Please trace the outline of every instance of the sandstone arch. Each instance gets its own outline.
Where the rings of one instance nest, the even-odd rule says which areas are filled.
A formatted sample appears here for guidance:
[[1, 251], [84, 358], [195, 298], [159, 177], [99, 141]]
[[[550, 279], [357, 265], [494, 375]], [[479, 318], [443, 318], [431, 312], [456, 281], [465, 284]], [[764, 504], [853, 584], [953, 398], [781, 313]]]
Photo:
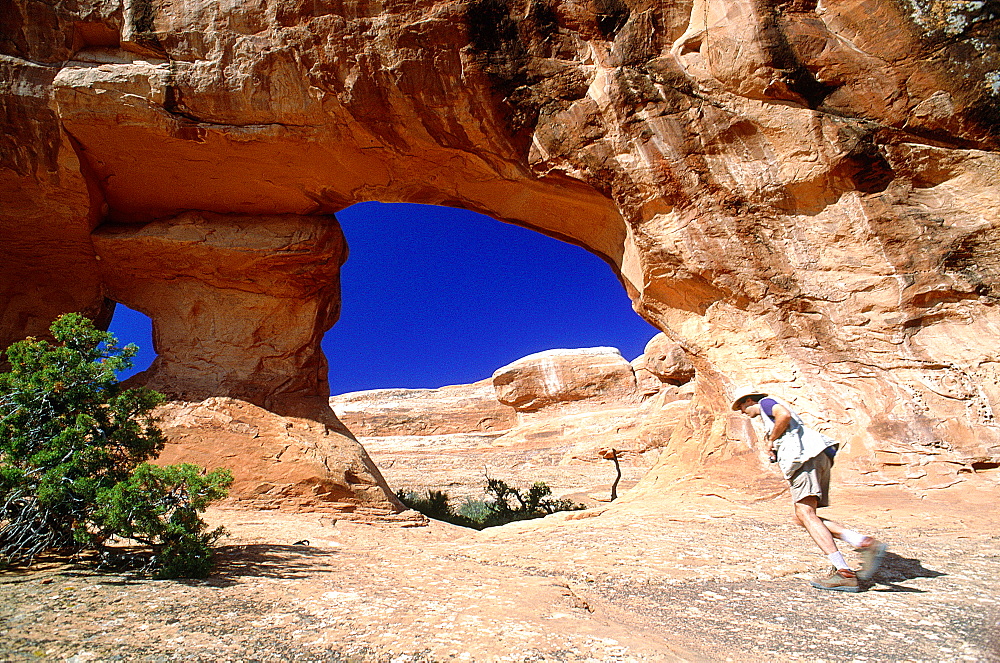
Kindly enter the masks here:
[[[198, 335], [161, 326], [163, 360], [152, 375], [193, 393], [206, 388], [312, 418], [324, 388], [314, 342], [299, 337], [273, 353], [265, 315], [239, 332], [256, 354], [248, 363], [211, 332], [255, 265], [249, 254], [272, 251], [251, 294], [320, 330], [337, 315], [331, 284], [338, 256], [329, 215], [357, 200], [425, 202], [465, 207], [581, 244], [615, 265], [639, 312], [688, 348], [698, 369], [698, 390], [685, 428], [672, 433], [664, 467], [649, 478], [650, 488], [661, 487], [669, 465], [707, 467], [707, 476], [745, 476], [759, 462], [752, 450], [729, 442], [742, 434], [723, 412], [732, 382], [762, 381], [828, 421], [833, 434], [847, 442], [855, 479], [929, 487], [949, 484], [998, 463], [1000, 437], [992, 409], [1000, 400], [996, 274], [998, 111], [996, 17], [989, 7], [913, 0], [912, 12], [895, 3], [699, 2], [488, 0], [402, 2], [272, 1], [255, 4], [105, 0], [82, 7], [15, 2], [3, 25], [1, 94], [8, 125], [0, 158], [4, 237], [2, 342], [42, 330], [53, 316], [69, 308], [100, 316], [109, 291], [132, 307], [169, 317], [170, 282], [203, 291]], [[200, 236], [226, 228], [197, 250], [182, 249], [181, 229]], [[145, 264], [129, 246], [156, 244]], [[325, 288], [309, 279], [312, 269], [324, 274]], [[199, 362], [210, 355], [221, 359], [209, 370]]]

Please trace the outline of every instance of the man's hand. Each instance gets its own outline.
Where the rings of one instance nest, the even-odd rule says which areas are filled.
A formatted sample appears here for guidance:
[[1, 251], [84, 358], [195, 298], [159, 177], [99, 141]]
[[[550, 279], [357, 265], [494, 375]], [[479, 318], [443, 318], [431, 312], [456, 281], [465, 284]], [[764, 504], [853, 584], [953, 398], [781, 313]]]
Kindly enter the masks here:
[[777, 403], [772, 410], [772, 416], [774, 421], [774, 425], [767, 439], [768, 447], [768, 455], [771, 463], [777, 462], [777, 455], [775, 447], [776, 442], [788, 429], [792, 421], [792, 416], [788, 409]]

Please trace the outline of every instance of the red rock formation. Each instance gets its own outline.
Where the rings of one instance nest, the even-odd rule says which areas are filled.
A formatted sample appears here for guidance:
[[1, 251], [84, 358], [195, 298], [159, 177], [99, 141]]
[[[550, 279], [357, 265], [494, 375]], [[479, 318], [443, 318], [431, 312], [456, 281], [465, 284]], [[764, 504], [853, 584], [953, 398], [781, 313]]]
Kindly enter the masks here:
[[[633, 367], [638, 375], [641, 370], [652, 376], [661, 384], [681, 385], [690, 382], [695, 376], [695, 367], [682, 346], [675, 342], [670, 341], [668, 337], [661, 333], [653, 337], [647, 344], [642, 355], [633, 362]], [[659, 386], [653, 383], [656, 387], [653, 391], [659, 391]]]
[[175, 397], [194, 400], [219, 393], [255, 402], [277, 413], [321, 418], [328, 413], [325, 359], [319, 346], [323, 335], [340, 316], [339, 270], [348, 253], [337, 219], [331, 216], [248, 216], [190, 212], [144, 224], [105, 224], [92, 235], [107, 295], [155, 319], [153, 342], [158, 355], [151, 368], [135, 380]]
[[[757, 381], [815, 417], [846, 445], [845, 464], [857, 481], [936, 487], [1000, 464], [1000, 432], [992, 410], [1000, 400], [998, 220], [1000, 65], [996, 14], [988, 5], [918, 0], [827, 4], [696, 0], [670, 6], [638, 0], [569, 1], [488, 0], [309, 3], [282, 0], [253, 4], [143, 0], [51, 4], [12, 0], [0, 21], [0, 105], [6, 125], [0, 148], [0, 222], [3, 232], [1, 344], [40, 330], [64, 310], [107, 311], [105, 295], [151, 313], [162, 357], [150, 379], [293, 406], [325, 397], [321, 364], [310, 339], [334, 318], [333, 287], [304, 288], [268, 259], [259, 264], [281, 278], [262, 278], [256, 306], [224, 330], [215, 326], [234, 289], [219, 273], [239, 261], [230, 250], [208, 251], [208, 278], [175, 290], [155, 285], [172, 274], [162, 263], [135, 281], [125, 263], [155, 258], [117, 254], [114, 267], [99, 270], [92, 242], [109, 247], [110, 224], [153, 225], [163, 235], [173, 219], [238, 215], [264, 235], [276, 215], [325, 216], [354, 202], [371, 199], [444, 204], [468, 208], [581, 244], [616, 268], [638, 311], [688, 351], [698, 374], [690, 410], [670, 435], [671, 463], [692, 466], [707, 478], [759, 473], [758, 459], [737, 442], [743, 427], [726, 409], [731, 384]], [[245, 356], [224, 350], [229, 332], [238, 347], [255, 338]], [[172, 311], [179, 311], [196, 338], [173, 326]], [[168, 254], [180, 260], [187, 250], [167, 240]], [[654, 489], [667, 481], [665, 469], [649, 477]], [[262, 367], [259, 385], [243, 364]], [[264, 362], [273, 343], [281, 360]], [[271, 312], [284, 322], [269, 328]]]
[[213, 397], [197, 402], [170, 402], [158, 408], [161, 428], [170, 441], [156, 462], [165, 464], [187, 462], [210, 468], [226, 468], [233, 472], [234, 482], [230, 491], [230, 502], [255, 508], [270, 509], [334, 511], [355, 519], [385, 518], [404, 510], [364, 450], [356, 441], [318, 422], [309, 419], [280, 416], [246, 402], [224, 397]]
[[[394, 487], [421, 493], [430, 490], [445, 490], [457, 503], [461, 498], [480, 499], [486, 475], [522, 483], [543, 480], [563, 496], [607, 500], [613, 473], [607, 460], [613, 448], [624, 464], [626, 485], [631, 486], [652, 466], [690, 408], [693, 387], [666, 383], [649, 374], [656, 384], [648, 393], [638, 390], [632, 366], [613, 348], [554, 350], [530, 355], [497, 370], [492, 378], [469, 385], [456, 385], [434, 390], [373, 390], [332, 397], [330, 403], [338, 417], [353, 431], [372, 454]], [[635, 363], [655, 363], [668, 354], [678, 366], [691, 366], [680, 348], [665, 342], [661, 333], [648, 344], [655, 352], [638, 358]], [[771, 493], [780, 491], [781, 483], [770, 488]]]
[[446, 435], [456, 433], [499, 433], [510, 429], [516, 422], [516, 415], [513, 409], [502, 404], [497, 400], [492, 380], [484, 380], [473, 384], [448, 386], [437, 389], [383, 389], [349, 393], [330, 398], [330, 404], [338, 418], [357, 436], [380, 436]]
[[523, 414], [556, 409], [564, 413], [568, 408], [578, 411], [600, 409], [627, 403], [637, 403], [639, 399], [635, 376], [632, 368], [615, 348], [591, 348], [576, 350], [551, 350], [527, 356], [495, 371], [492, 378], [497, 400]]

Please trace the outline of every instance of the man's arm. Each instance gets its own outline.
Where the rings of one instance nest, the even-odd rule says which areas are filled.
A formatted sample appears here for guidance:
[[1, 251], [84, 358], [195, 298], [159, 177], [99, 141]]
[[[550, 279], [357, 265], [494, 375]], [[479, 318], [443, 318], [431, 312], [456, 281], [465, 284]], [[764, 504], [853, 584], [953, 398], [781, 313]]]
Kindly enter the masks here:
[[791, 414], [788, 409], [779, 404], [775, 404], [772, 409], [772, 417], [774, 424], [772, 429], [767, 439], [768, 453], [773, 462], [776, 458], [776, 452], [774, 444], [787, 430], [792, 420]]

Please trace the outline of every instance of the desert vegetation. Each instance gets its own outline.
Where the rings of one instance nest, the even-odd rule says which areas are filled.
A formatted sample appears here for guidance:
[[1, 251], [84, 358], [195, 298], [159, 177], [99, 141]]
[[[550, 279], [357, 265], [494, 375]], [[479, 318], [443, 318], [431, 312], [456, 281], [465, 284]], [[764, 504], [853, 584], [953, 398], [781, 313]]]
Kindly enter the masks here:
[[123, 388], [116, 374], [130, 367], [137, 346], [119, 347], [114, 335], [96, 329], [90, 320], [79, 314], [65, 314], [49, 328], [55, 343], [32, 337], [10, 345], [6, 354], [11, 370], [0, 375], [0, 566], [29, 565], [41, 554], [55, 551], [78, 556], [85, 552], [96, 553], [101, 566], [129, 569], [157, 577], [203, 577], [212, 569], [212, 545], [224, 532], [219, 528], [210, 531], [199, 515], [210, 502], [225, 496], [232, 479], [228, 470], [207, 471], [194, 465], [157, 466], [149, 463], [163, 448], [164, 440], [152, 412], [163, 400], [162, 394], [143, 388]]
[[454, 524], [479, 530], [512, 522], [543, 517], [560, 511], [583, 510], [586, 506], [567, 499], [558, 499], [551, 496], [552, 489], [543, 482], [536, 482], [526, 489], [518, 489], [499, 479], [487, 477], [484, 487], [485, 499], [481, 500], [468, 499], [456, 508], [445, 491], [428, 490], [426, 498], [413, 491], [401, 490], [396, 494], [404, 504], [432, 518]]

